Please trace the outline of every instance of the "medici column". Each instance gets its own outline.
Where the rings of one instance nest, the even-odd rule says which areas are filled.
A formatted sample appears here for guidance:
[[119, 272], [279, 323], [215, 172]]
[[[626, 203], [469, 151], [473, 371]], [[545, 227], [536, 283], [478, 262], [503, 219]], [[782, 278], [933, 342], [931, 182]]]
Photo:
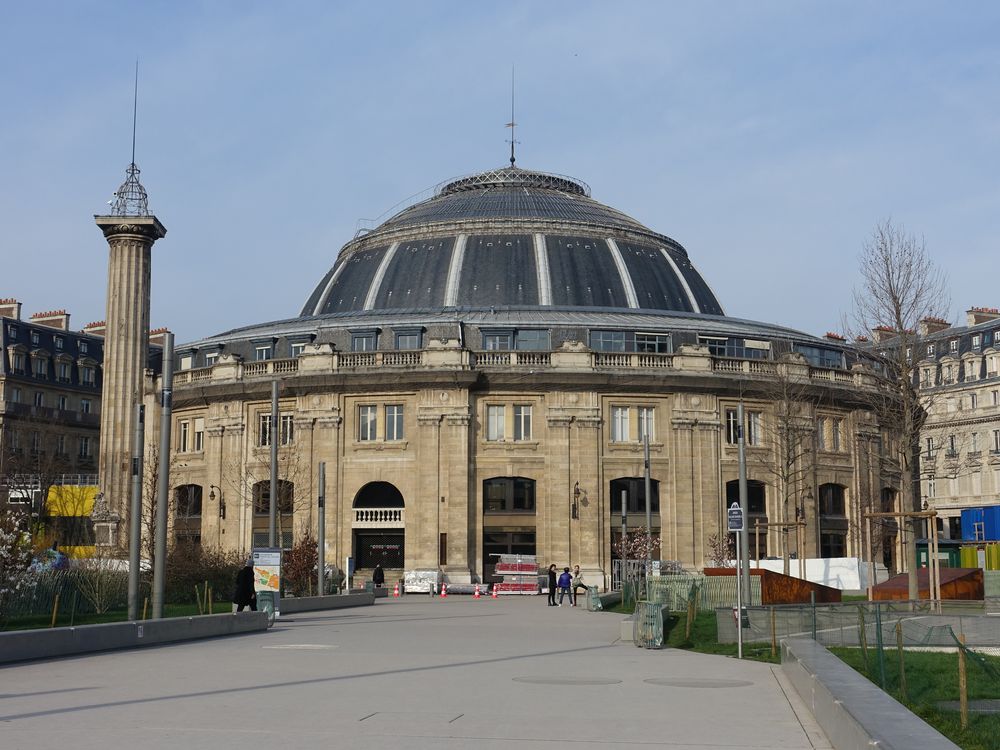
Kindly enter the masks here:
[[133, 161], [127, 171], [127, 179], [116, 193], [111, 214], [94, 218], [109, 244], [109, 257], [104, 351], [99, 462], [99, 490], [103, 495], [106, 520], [94, 519], [99, 544], [117, 546], [125, 541], [118, 538], [118, 522], [125, 518], [129, 505], [133, 432], [135, 428], [135, 404], [142, 403], [144, 370], [148, 365], [148, 347], [150, 304], [151, 249], [154, 242], [165, 235], [166, 230], [157, 218], [149, 212], [146, 192], [138, 180], [139, 170]]

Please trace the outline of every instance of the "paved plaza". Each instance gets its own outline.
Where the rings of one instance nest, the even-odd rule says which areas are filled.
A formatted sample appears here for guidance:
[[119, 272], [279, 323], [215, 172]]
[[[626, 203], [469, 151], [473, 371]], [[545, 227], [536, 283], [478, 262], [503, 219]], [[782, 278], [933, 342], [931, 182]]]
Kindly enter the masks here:
[[496, 600], [454, 596], [444, 600], [414, 596], [377, 601], [374, 607], [291, 615], [264, 633], [0, 668], [0, 746], [5, 750], [140, 748], [356, 748], [540, 748], [581, 747], [698, 749], [731, 748], [829, 748], [828, 742], [775, 666], [673, 650], [647, 651], [617, 641], [620, 615], [547, 607], [543, 597], [512, 597]]

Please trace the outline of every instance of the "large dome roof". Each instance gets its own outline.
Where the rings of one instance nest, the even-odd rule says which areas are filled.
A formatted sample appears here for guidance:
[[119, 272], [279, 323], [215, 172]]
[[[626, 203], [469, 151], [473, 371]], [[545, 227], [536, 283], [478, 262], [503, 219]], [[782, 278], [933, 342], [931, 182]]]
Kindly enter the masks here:
[[437, 310], [449, 308], [512, 309], [539, 308], [596, 308], [656, 310], [721, 315], [725, 313], [711, 290], [691, 264], [685, 249], [673, 239], [653, 231], [627, 215], [592, 199], [587, 185], [570, 178], [508, 166], [445, 183], [433, 197], [404, 209], [374, 229], [348, 243], [304, 306], [302, 316], [368, 311]]

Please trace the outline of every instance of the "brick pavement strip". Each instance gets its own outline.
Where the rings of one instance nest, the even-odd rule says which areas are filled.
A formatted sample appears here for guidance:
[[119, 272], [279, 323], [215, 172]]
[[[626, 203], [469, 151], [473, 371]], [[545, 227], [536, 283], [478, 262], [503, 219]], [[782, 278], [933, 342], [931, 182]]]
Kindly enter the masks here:
[[380, 600], [371, 608], [297, 614], [283, 619], [267, 633], [10, 666], [0, 669], [0, 745], [6, 750], [144, 748], [216, 749], [252, 745], [290, 750], [301, 748], [538, 748], [583, 747], [692, 749], [751, 748], [811, 749], [829, 747], [800, 701], [769, 665], [673, 650], [645, 651], [616, 641], [620, 616], [568, 608], [549, 608], [542, 597], [428, 599], [414, 597]]

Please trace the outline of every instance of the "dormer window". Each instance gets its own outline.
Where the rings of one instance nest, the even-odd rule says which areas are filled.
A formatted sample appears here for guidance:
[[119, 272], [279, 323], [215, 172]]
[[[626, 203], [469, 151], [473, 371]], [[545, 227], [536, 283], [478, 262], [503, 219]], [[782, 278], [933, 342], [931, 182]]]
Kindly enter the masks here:
[[981, 334], [976, 334], [972, 336], [971, 343], [972, 348], [977, 350], [981, 348]]
[[935, 354], [935, 345], [933, 344], [929, 344], [926, 348], [926, 352], [927, 356], [933, 357]]
[[959, 341], [956, 339], [954, 339], [949, 342], [949, 351], [953, 353], [957, 352], [959, 347]]

